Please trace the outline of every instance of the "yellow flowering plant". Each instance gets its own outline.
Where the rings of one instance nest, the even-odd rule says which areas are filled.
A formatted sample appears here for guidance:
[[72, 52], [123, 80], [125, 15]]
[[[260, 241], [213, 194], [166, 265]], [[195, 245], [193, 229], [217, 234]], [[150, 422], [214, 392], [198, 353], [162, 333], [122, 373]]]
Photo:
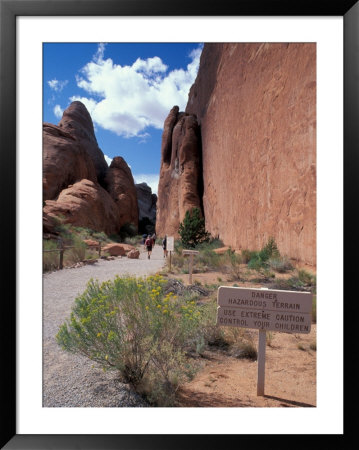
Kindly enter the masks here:
[[84, 355], [100, 365], [105, 369], [115, 369], [119, 371], [124, 381], [128, 382], [136, 389], [142, 392], [146, 385], [146, 394], [156, 404], [156, 398], [151, 389], [161, 393], [158, 398], [163, 403], [165, 398], [172, 399], [178, 384], [193, 372], [193, 365], [186, 358], [187, 352], [196, 350], [199, 341], [203, 341], [202, 308], [197, 305], [193, 298], [178, 297], [171, 292], [165, 292], [166, 281], [160, 274], [146, 278], [126, 277], [117, 277], [113, 280], [100, 283], [91, 279], [83, 293], [76, 298], [70, 317], [61, 326], [56, 337], [58, 344], [67, 351]]

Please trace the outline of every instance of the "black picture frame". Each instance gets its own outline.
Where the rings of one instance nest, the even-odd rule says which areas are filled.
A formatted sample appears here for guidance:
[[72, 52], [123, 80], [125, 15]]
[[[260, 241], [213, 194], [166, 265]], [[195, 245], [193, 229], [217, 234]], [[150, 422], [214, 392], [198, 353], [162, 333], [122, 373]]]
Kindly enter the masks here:
[[[351, 261], [351, 255], [356, 255], [358, 235], [355, 217], [357, 203], [356, 190], [359, 153], [358, 149], [359, 113], [359, 5], [357, 0], [338, 0], [334, 2], [306, 0], [295, 2], [275, 0], [200, 1], [186, 0], [176, 3], [162, 0], [0, 0], [0, 128], [1, 208], [4, 217], [1, 222], [3, 255], [2, 280], [2, 334], [1, 357], [2, 374], [1, 399], [2, 418], [0, 448], [14, 449], [165, 449], [224, 448], [242, 445], [256, 445], [257, 441], [276, 439], [275, 447], [283, 445], [276, 435], [64, 435], [19, 435], [16, 431], [16, 303], [17, 284], [16, 265], [16, 40], [16, 17], [21, 16], [317, 16], [342, 16], [344, 21], [344, 234], [344, 264], [347, 263], [347, 271], [343, 268], [345, 292], [352, 292], [350, 286], [356, 278], [356, 261]], [[349, 346], [354, 340], [355, 321], [354, 298], [353, 302], [345, 304], [345, 372], [348, 384], [358, 374], [355, 354]], [[312, 444], [319, 436], [287, 436], [291, 443], [291, 447], [303, 447], [309, 438]], [[352, 433], [355, 423], [355, 414], [347, 414], [344, 424], [344, 435]], [[352, 394], [344, 390], [344, 405], [350, 409]], [[330, 440], [334, 443], [345, 436], [331, 435]]]

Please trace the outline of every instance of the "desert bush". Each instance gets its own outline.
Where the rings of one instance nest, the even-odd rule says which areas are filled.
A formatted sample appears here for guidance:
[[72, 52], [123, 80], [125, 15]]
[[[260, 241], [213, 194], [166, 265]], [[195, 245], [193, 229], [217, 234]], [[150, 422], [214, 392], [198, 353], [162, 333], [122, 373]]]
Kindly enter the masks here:
[[251, 254], [252, 252], [246, 249], [245, 249], [241, 251], [241, 255], [243, 264], [248, 264], [251, 258]]
[[195, 300], [186, 298], [178, 298], [172, 293], [164, 294], [163, 287], [166, 282], [160, 275], [146, 278], [117, 277], [113, 280], [100, 284], [96, 281], [90, 280], [84, 293], [76, 299], [70, 318], [61, 326], [56, 337], [58, 342], [65, 350], [84, 355], [98, 363], [104, 368], [118, 370], [123, 380], [143, 394], [152, 402], [159, 405], [173, 401], [174, 394], [179, 384], [195, 370], [193, 362], [189, 363], [186, 357], [187, 352], [196, 350], [200, 338], [202, 326], [203, 307], [197, 306]]
[[298, 270], [296, 275], [294, 275], [287, 279], [277, 279], [270, 287], [274, 289], [292, 290], [303, 291], [309, 291], [315, 294], [316, 290], [316, 277], [302, 270]]
[[243, 262], [242, 255], [240, 254], [235, 253], [234, 251], [228, 250], [223, 256], [225, 266], [229, 272], [230, 276], [233, 281], [236, 280], [240, 280], [242, 277], [242, 268], [241, 266]]
[[137, 236], [127, 237], [124, 239], [124, 243], [129, 244], [135, 246], [140, 245], [143, 239], [141, 235], [135, 235]]
[[288, 258], [284, 257], [275, 258], [272, 257], [268, 259], [268, 266], [273, 270], [280, 273], [284, 273], [293, 269], [293, 267], [291, 263]]
[[94, 240], [99, 241], [101, 243], [108, 242], [110, 241], [106, 233], [102, 232], [93, 232], [91, 236]]
[[223, 242], [218, 238], [209, 237], [209, 239], [205, 241], [201, 242], [196, 245], [196, 250], [202, 251], [200, 250], [206, 250], [210, 249], [213, 250], [217, 248], [220, 248], [224, 246]]
[[[51, 252], [43, 252], [43, 272], [50, 271], [57, 269], [59, 265], [59, 252], [55, 251]], [[57, 243], [56, 241], [50, 240], [43, 240], [43, 250], [54, 250], [58, 248]]]
[[247, 359], [256, 360], [258, 355], [257, 350], [253, 342], [249, 341], [239, 341], [236, 346], [236, 354], [237, 358], [245, 358]]
[[309, 347], [311, 350], [316, 351], [317, 349], [317, 347], [316, 342], [312, 342]]
[[71, 239], [73, 248], [68, 249], [64, 253], [64, 265], [70, 265], [82, 261], [86, 258], [86, 245], [81, 238], [77, 235], [72, 235]]
[[212, 248], [210, 246], [206, 247], [202, 247], [199, 251], [199, 253], [195, 258], [195, 268], [199, 271], [203, 271], [214, 270], [218, 269], [221, 265], [221, 256], [214, 252]]
[[248, 263], [248, 267], [255, 270], [259, 270], [263, 268], [268, 267], [268, 260], [272, 259], [273, 260], [280, 260], [280, 254], [275, 241], [273, 237], [270, 237], [267, 242], [260, 251], [252, 251], [246, 256], [250, 257]]
[[316, 285], [316, 276], [310, 273], [303, 269], [301, 269], [297, 271], [298, 273], [298, 278], [301, 283], [303, 283], [304, 286], [308, 286], [313, 287]]
[[[177, 253], [176, 251], [172, 253], [171, 258], [171, 262], [172, 268], [177, 268], [179, 271], [185, 267], [187, 267], [187, 260], [181, 253]], [[167, 261], [167, 265], [169, 263], [168, 259]]]

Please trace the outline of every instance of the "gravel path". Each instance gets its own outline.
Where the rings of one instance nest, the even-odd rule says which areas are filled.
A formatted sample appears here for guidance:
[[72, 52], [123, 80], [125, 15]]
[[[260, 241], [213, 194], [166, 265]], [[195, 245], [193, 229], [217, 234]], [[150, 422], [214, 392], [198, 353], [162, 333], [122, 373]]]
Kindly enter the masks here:
[[153, 274], [157, 272], [164, 266], [163, 249], [157, 244], [152, 253], [151, 259], [147, 260], [147, 253], [142, 250], [138, 260], [125, 257], [116, 259], [111, 261], [99, 260], [96, 264], [44, 274], [43, 279], [43, 407], [144, 407], [148, 405], [138, 396], [129, 390], [126, 384], [121, 383], [118, 378], [118, 374], [114, 371], [103, 372], [98, 366], [93, 367], [93, 362], [84, 357], [68, 353], [62, 350], [56, 342], [55, 337], [61, 324], [69, 317], [75, 298], [85, 290], [87, 282], [92, 278], [101, 282], [112, 279], [117, 275], [122, 275], [126, 274], [140, 276]]

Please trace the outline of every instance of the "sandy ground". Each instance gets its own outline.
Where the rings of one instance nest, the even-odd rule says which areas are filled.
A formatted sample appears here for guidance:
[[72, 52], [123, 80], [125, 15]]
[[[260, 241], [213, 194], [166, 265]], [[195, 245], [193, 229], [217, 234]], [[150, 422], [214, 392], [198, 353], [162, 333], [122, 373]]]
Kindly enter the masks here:
[[[266, 348], [265, 383], [265, 396], [257, 396], [257, 386], [258, 366], [257, 361], [226, 356], [221, 352], [210, 351], [205, 354], [202, 369], [191, 382], [187, 383], [179, 392], [180, 406], [192, 407], [316, 407], [316, 352], [310, 349], [311, 343], [315, 342], [317, 326], [313, 325], [310, 335], [298, 335], [283, 333], [274, 333], [270, 344]], [[253, 340], [257, 345], [257, 336]]]
[[[316, 407], [316, 350], [316, 325], [312, 324], [311, 332], [307, 334], [293, 334], [274, 332], [268, 336], [266, 350], [265, 383], [265, 396], [257, 396], [257, 361], [239, 358], [234, 355], [216, 348], [205, 351], [199, 360], [201, 368], [193, 380], [185, 384], [178, 392], [179, 407]], [[118, 406], [143, 406], [138, 399], [129, 397], [129, 393], [113, 375], [91, 367], [91, 362], [77, 355], [73, 355], [63, 352], [56, 343], [54, 338], [59, 326], [70, 312], [75, 296], [84, 290], [87, 280], [92, 277], [101, 281], [112, 278], [115, 274], [128, 273], [143, 275], [160, 271], [164, 263], [162, 249], [157, 245], [151, 259], [147, 261], [147, 256], [142, 248], [140, 260], [131, 261], [125, 258], [110, 262], [101, 261], [97, 265], [59, 271], [44, 275], [44, 336], [43, 406], [95, 406], [99, 407]], [[193, 282], [201, 283], [202, 286], [214, 284], [232, 285], [225, 275], [219, 272], [193, 274]], [[258, 349], [258, 330], [245, 330], [251, 336], [254, 346]], [[188, 285], [189, 275], [175, 275], [171, 273], [169, 276], [180, 279]], [[260, 284], [236, 282], [242, 286], [261, 287]]]
[[[264, 396], [257, 396], [258, 362], [231, 356], [220, 350], [206, 351], [201, 362], [202, 367], [193, 380], [181, 388], [178, 394], [180, 405], [184, 407], [316, 407], [316, 350], [311, 349], [316, 347], [316, 324], [312, 324], [310, 334], [296, 334], [273, 332], [267, 338], [265, 370], [265, 383]], [[230, 285], [234, 283], [226, 281], [226, 276], [219, 272], [192, 274], [193, 283], [197, 281], [204, 285], [217, 284]], [[258, 330], [245, 330], [252, 336], [254, 346], [258, 349]], [[189, 275], [172, 275], [187, 284]], [[240, 286], [260, 287], [259, 284], [242, 283], [236, 282]]]

